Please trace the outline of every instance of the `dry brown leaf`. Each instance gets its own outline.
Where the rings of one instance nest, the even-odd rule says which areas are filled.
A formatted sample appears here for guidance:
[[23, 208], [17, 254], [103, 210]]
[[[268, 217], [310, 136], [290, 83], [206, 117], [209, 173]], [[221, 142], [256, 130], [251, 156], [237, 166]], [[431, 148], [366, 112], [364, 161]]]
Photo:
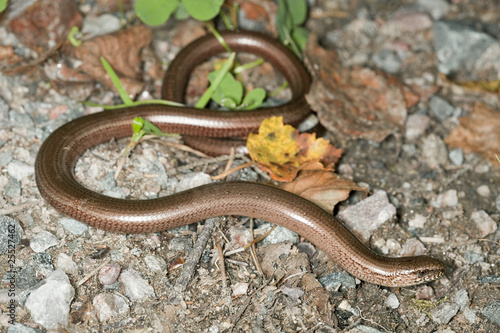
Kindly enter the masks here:
[[[500, 156], [500, 111], [492, 109], [485, 105], [480, 103], [476, 103], [473, 112], [465, 117], [459, 119], [460, 125], [456, 126], [446, 139], [445, 142], [452, 147], [460, 147], [466, 152], [476, 152], [492, 161], [496, 160], [495, 154]], [[495, 161], [494, 166], [498, 164]]]
[[328, 212], [332, 212], [334, 207], [337, 203], [346, 199], [351, 191], [367, 191], [351, 181], [331, 172], [322, 170], [315, 170], [313, 171], [302, 171], [297, 179], [292, 182], [280, 184], [280, 188], [298, 195], [313, 202]]
[[347, 139], [352, 137], [368, 139], [379, 142], [385, 139], [388, 135], [399, 132], [404, 126], [407, 115], [407, 109], [419, 102], [419, 97], [415, 94], [397, 78], [391, 75], [374, 71], [368, 68], [341, 68], [338, 56], [334, 50], [326, 50], [319, 46], [315, 36], [311, 35], [305, 52], [311, 68], [317, 68], [313, 73], [313, 84], [307, 97], [308, 102], [317, 113], [321, 123], [326, 128], [340, 138]]
[[116, 90], [109, 76], [103, 67], [100, 58], [103, 57], [111, 64], [128, 94], [135, 97], [143, 88], [143, 83], [139, 78], [141, 67], [140, 50], [151, 43], [152, 35], [151, 31], [147, 26], [140, 25], [110, 34], [96, 37], [84, 42], [80, 47], [74, 48], [73, 55], [83, 62], [79, 69], [101, 82], [111, 89]]

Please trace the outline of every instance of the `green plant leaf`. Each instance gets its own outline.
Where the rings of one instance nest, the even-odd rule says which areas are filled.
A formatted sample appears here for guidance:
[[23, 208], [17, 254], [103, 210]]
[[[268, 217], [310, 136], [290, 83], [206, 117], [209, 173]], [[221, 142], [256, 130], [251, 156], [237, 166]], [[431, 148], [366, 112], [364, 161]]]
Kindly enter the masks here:
[[308, 30], [302, 27], [295, 27], [292, 34], [292, 37], [294, 41], [302, 52], [305, 50], [306, 46], [310, 33]]
[[241, 110], [252, 110], [257, 108], [261, 106], [266, 96], [266, 91], [262, 88], [256, 88], [247, 93], [243, 101]]
[[194, 107], [199, 108], [204, 108], [207, 104], [223, 79], [225, 74], [229, 72], [230, 69], [233, 65], [235, 57], [235, 53], [233, 52], [226, 61], [223, 65], [214, 81], [211, 84]]
[[172, 13], [175, 11], [179, 4], [179, 0], [137, 0], [135, 3], [135, 11], [139, 18], [145, 23], [152, 26], [160, 25], [166, 22]]
[[80, 34], [79, 27], [77, 26], [73, 26], [70, 31], [67, 38], [68, 38], [69, 42], [75, 47], [81, 46], [82, 42], [77, 36]]
[[307, 4], [305, 0], [286, 0], [287, 2], [287, 6], [288, 12], [292, 20], [294, 26], [298, 26], [302, 25], [305, 21], [307, 17]]
[[[226, 73], [218, 87], [212, 96], [212, 99], [220, 105], [225, 106], [229, 108], [233, 108], [240, 104], [243, 96], [243, 87], [241, 83], [235, 79], [231, 73]], [[216, 78], [219, 74], [220, 70], [209, 73], [208, 76], [209, 80], [212, 85]], [[224, 102], [227, 98], [234, 102], [234, 106], [231, 104], [225, 104], [231, 102]]]
[[103, 57], [100, 58], [100, 59], [103, 66], [116, 88], [121, 98], [125, 105], [132, 105], [132, 101], [121, 83], [116, 73], [112, 67], [107, 60]]
[[224, 0], [181, 0], [184, 5], [186, 9], [192, 17], [198, 20], [205, 21], [209, 20], [213, 18], [220, 12], [222, 4], [223, 4]]
[[8, 4], [8, 0], [0, 0], [0, 12], [2, 12], [6, 9]]

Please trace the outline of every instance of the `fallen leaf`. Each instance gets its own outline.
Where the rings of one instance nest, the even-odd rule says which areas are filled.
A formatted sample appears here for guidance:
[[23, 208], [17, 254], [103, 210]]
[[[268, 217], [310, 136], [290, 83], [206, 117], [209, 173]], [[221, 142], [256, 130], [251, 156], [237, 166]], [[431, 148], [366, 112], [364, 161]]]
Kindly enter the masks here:
[[[298, 130], [289, 125], [283, 125], [283, 117], [272, 117], [263, 121], [259, 129], [259, 134], [250, 134], [247, 141], [247, 147], [252, 160], [256, 162], [259, 167], [270, 174], [271, 178], [282, 181], [292, 181], [295, 177], [299, 170], [305, 167], [310, 167], [314, 165], [318, 168], [331, 170], [342, 154], [342, 150], [332, 146], [329, 141], [322, 138], [316, 138], [316, 134], [304, 133], [300, 134]], [[319, 167], [316, 162], [321, 162]]]
[[[466, 152], [474, 152], [478, 153], [492, 161], [496, 161], [495, 155], [500, 155], [500, 111], [492, 109], [485, 105], [477, 102], [472, 113], [464, 117], [459, 119], [459, 126], [458, 124], [444, 141], [451, 147], [460, 147]], [[497, 165], [497, 163], [492, 164]]]
[[152, 37], [151, 29], [143, 25], [139, 25], [110, 34], [96, 37], [84, 42], [81, 46], [73, 49], [73, 55], [83, 62], [79, 69], [105, 85], [111, 89], [116, 90], [109, 76], [101, 64], [100, 58], [103, 57], [111, 64], [128, 94], [134, 96], [141, 92], [143, 87], [143, 83], [139, 78], [141, 67], [140, 52], [142, 48], [150, 44]]
[[335, 50], [327, 50], [319, 46], [316, 37], [311, 34], [305, 52], [311, 68], [318, 69], [313, 71], [313, 83], [307, 98], [308, 102], [317, 113], [321, 124], [340, 139], [361, 138], [380, 142], [385, 139], [388, 135], [400, 132], [405, 124], [408, 108], [418, 103], [419, 97], [394, 76], [366, 68], [341, 68], [339, 58]]
[[301, 171], [299, 177], [295, 180], [293, 182], [280, 184], [280, 188], [298, 195], [313, 202], [328, 212], [332, 212], [335, 205], [339, 202], [347, 199], [351, 191], [361, 191], [368, 192], [363, 188], [358, 186], [358, 185], [351, 181], [331, 172], [323, 170], [315, 170], [311, 171]]

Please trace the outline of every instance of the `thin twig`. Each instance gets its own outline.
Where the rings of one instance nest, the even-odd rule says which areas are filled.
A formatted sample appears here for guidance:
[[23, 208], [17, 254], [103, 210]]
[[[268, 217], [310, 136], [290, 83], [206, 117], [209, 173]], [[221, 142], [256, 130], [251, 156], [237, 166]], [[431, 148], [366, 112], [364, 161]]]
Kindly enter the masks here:
[[227, 277], [225, 268], [224, 255], [221, 243], [221, 238], [222, 237], [218, 236], [216, 241], [219, 258], [219, 262], [221, 273], [222, 284], [224, 291], [227, 287]]
[[32, 200], [34, 201], [29, 201], [18, 205], [0, 209], [0, 216], [7, 215], [8, 215], [19, 212], [25, 210], [25, 209], [38, 204], [40, 202], [37, 200]]
[[79, 287], [94, 275], [102, 268], [108, 263], [109, 263], [111, 259], [108, 257], [103, 263], [93, 270], [86, 275], [76, 283], [76, 286]]
[[250, 231], [253, 239], [254, 239], [251, 243], [250, 253], [255, 266], [258, 272], [262, 277], [264, 274], [261, 267], [257, 257], [255, 245], [256, 241], [255, 243], [254, 228], [254, 220], [252, 217], [250, 220]]

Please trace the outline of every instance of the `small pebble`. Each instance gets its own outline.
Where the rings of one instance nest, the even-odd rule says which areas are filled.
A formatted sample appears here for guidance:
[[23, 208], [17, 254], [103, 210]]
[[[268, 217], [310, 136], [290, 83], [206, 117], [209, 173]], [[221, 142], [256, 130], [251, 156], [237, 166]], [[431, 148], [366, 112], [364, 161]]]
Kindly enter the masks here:
[[141, 300], [145, 299], [149, 297], [155, 297], [155, 293], [153, 287], [136, 271], [130, 268], [122, 272], [120, 276], [119, 281], [124, 284], [125, 290], [125, 294], [133, 300]]
[[207, 174], [202, 172], [198, 172], [196, 173], [192, 173], [186, 176], [180, 180], [176, 188], [177, 192], [179, 192], [193, 188], [198, 187], [202, 185], [209, 184], [211, 183], [210, 175]]
[[60, 269], [65, 272], [65, 273], [74, 275], [78, 274], [78, 268], [77, 264], [73, 261], [71, 257], [64, 253], [59, 253], [56, 265], [57, 269]]
[[460, 148], [456, 148], [451, 150], [450, 151], [448, 155], [448, 156], [450, 160], [454, 165], [459, 166], [463, 164], [464, 160], [463, 150]]
[[430, 113], [436, 117], [437, 119], [442, 120], [446, 119], [452, 116], [454, 112], [455, 108], [444, 99], [438, 96], [433, 96], [430, 100], [429, 105], [429, 109]]
[[485, 308], [481, 310], [481, 313], [490, 320], [496, 324], [500, 326], [500, 301], [496, 300], [488, 304]]
[[417, 139], [423, 135], [426, 131], [430, 124], [430, 117], [426, 115], [422, 114], [413, 114], [408, 117], [406, 124], [405, 136], [408, 141], [413, 141]]
[[43, 327], [48, 330], [56, 330], [63, 326], [68, 326], [70, 305], [75, 294], [75, 290], [71, 284], [66, 274], [61, 270], [56, 270], [46, 278], [42, 284], [36, 289], [31, 292], [26, 301], [25, 306], [30, 312], [32, 320]]
[[353, 308], [350, 303], [346, 300], [344, 300], [338, 305], [338, 309], [346, 311], [351, 313], [356, 316], [359, 316], [360, 314], [359, 310], [357, 308]]
[[456, 304], [447, 303], [443, 303], [441, 304], [440, 304], [435, 308], [431, 310], [431, 316], [433, 321], [438, 324], [448, 324], [452, 318], [456, 315], [460, 307]]
[[160, 256], [154, 255], [147, 255], [144, 259], [145, 262], [149, 270], [153, 272], [165, 272], [167, 268], [167, 264], [164, 259]]
[[[286, 242], [290, 242], [293, 244], [298, 244], [300, 239], [298, 234], [282, 226], [278, 225], [268, 236], [261, 241], [261, 245], [268, 245], [281, 243]], [[260, 230], [262, 228], [270, 229], [272, 227], [268, 224], [256, 230]]]
[[305, 293], [304, 292], [301, 288], [295, 287], [290, 286], [285, 284], [286, 285], [282, 285], [279, 289], [281, 292], [294, 300], [298, 300], [299, 298], [303, 297]]
[[458, 195], [456, 190], [452, 189], [445, 192], [441, 194], [439, 194], [435, 200], [431, 200], [431, 204], [432, 206], [437, 208], [454, 207], [458, 204]]
[[188, 251], [192, 249], [193, 245], [193, 240], [191, 236], [190, 235], [187, 235], [183, 236], [178, 236], [173, 238], [170, 243], [169, 249], [173, 251]]
[[475, 324], [477, 317], [477, 310], [468, 308], [466, 308], [463, 312], [465, 318], [470, 325]]
[[22, 230], [20, 224], [14, 219], [8, 216], [0, 216], [0, 255], [6, 253], [9, 248], [9, 244], [17, 247], [21, 239], [21, 232]]
[[98, 277], [100, 283], [104, 285], [110, 285], [114, 283], [117, 279], [119, 275], [121, 270], [121, 266], [117, 263], [113, 262], [110, 262], [100, 269]]
[[495, 206], [498, 212], [499, 210], [500, 212], [500, 195], [498, 195], [495, 200]]
[[421, 150], [422, 158], [425, 163], [432, 168], [436, 168], [447, 163], [448, 157], [446, 146], [441, 138], [435, 134], [430, 134], [423, 139]]
[[396, 309], [398, 308], [400, 304], [398, 299], [396, 295], [394, 293], [390, 293], [386, 299], [384, 303], [386, 307], [392, 309]]
[[418, 288], [416, 294], [416, 298], [420, 300], [422, 299], [425, 300], [429, 300], [433, 298], [434, 296], [434, 291], [430, 286], [424, 285], [419, 287]]
[[384, 71], [392, 74], [397, 73], [401, 69], [402, 63], [401, 61], [394, 51], [387, 49], [382, 49], [373, 54], [372, 60], [376, 67], [380, 68]]
[[250, 284], [242, 282], [238, 282], [231, 287], [233, 291], [233, 295], [236, 297], [244, 295], [246, 295]]
[[81, 222], [71, 218], [62, 218], [58, 220], [61, 225], [62, 225], [64, 229], [74, 235], [79, 236], [83, 234], [84, 232], [88, 230], [88, 226], [85, 224]]
[[476, 190], [476, 191], [480, 196], [485, 197], [489, 197], [491, 194], [490, 188], [486, 185], [480, 185]]
[[121, 296], [117, 294], [111, 293], [100, 293], [94, 297], [93, 301], [93, 305], [96, 312], [97, 312], [97, 316], [100, 322], [111, 322], [128, 316], [130, 310], [128, 305], [128, 301]]
[[493, 233], [497, 230], [497, 225], [496, 223], [485, 211], [481, 210], [482, 211], [477, 211], [472, 213], [471, 216], [471, 220], [473, 220], [477, 227], [479, 231], [479, 235], [481, 239]]
[[427, 220], [426, 217], [420, 214], [416, 214], [409, 222], [409, 227], [412, 228], [423, 228]]
[[425, 246], [416, 238], [410, 238], [404, 243], [402, 247], [401, 254], [403, 256], [412, 256], [425, 254], [426, 250]]
[[374, 230], [387, 221], [392, 219], [396, 214], [396, 208], [391, 204], [389, 202], [386, 192], [378, 190], [380, 191], [375, 191], [373, 195], [363, 200], [358, 203], [347, 208], [338, 214], [338, 217], [360, 236], [364, 241], [371, 237]]
[[338, 272], [334, 273], [331, 273], [324, 276], [317, 280], [328, 290], [337, 291], [340, 286], [342, 290], [349, 289], [354, 289], [356, 286], [355, 279], [349, 274], [345, 272]]
[[460, 306], [460, 311], [462, 311], [463, 312], [470, 302], [467, 290], [461, 289], [455, 293], [454, 303]]
[[23, 162], [17, 160], [13, 160], [8, 164], [7, 169], [8, 174], [15, 179], [19, 181], [20, 181], [24, 178], [30, 176], [34, 174], [34, 167], [30, 166]]
[[431, 15], [434, 20], [438, 20], [447, 14], [451, 7], [449, 3], [445, 0], [418, 0], [417, 3], [420, 6], [426, 9], [429, 14]]
[[90, 15], [85, 17], [82, 29], [82, 33], [87, 34], [89, 39], [96, 36], [103, 35], [111, 33], [120, 29], [121, 25], [119, 18], [113, 15], [109, 14], [103, 14], [96, 17]]
[[15, 324], [8, 327], [7, 333], [41, 333], [43, 332], [39, 329], [36, 329], [29, 326], [27, 326], [18, 322], [15, 322]]
[[30, 243], [30, 246], [34, 252], [38, 252], [36, 253], [42, 252], [51, 247], [55, 246], [59, 244], [59, 242], [58, 238], [51, 233], [47, 231], [43, 230], [34, 236]]

